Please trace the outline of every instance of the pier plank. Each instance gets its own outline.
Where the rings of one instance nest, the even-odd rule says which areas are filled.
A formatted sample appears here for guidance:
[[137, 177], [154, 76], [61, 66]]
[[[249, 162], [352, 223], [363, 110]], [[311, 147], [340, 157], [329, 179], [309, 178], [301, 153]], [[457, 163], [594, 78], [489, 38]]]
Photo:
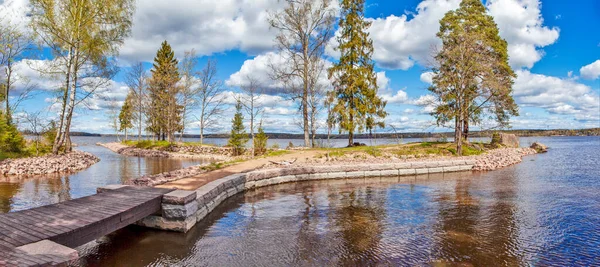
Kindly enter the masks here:
[[65, 246], [73, 248], [115, 231], [161, 210], [162, 196], [174, 190], [170, 189], [129, 186], [103, 192], [98, 194], [32, 209], [0, 214], [0, 265], [15, 266], [50, 265], [66, 260], [47, 255], [30, 255], [15, 248], [45, 240], [49, 240]]

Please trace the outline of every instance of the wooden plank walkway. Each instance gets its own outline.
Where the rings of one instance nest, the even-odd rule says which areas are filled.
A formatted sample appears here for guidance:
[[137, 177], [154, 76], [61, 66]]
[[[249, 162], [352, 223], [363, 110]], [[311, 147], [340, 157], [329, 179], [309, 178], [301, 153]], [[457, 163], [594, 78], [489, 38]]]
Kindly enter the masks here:
[[44, 240], [48, 240], [70, 248], [74, 248], [122, 228], [157, 212], [161, 209], [162, 196], [174, 190], [172, 189], [128, 186], [97, 194], [60, 203], [21, 211], [0, 214], [0, 266], [11, 265], [40, 265], [56, 263], [61, 259], [54, 259], [52, 255], [41, 254], [31, 255], [18, 248]]

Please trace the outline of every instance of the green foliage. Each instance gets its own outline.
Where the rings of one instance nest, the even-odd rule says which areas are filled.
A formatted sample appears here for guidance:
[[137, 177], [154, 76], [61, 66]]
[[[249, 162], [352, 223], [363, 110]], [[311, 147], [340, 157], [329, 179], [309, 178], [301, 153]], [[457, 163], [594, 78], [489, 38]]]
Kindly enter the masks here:
[[129, 129], [133, 128], [132, 119], [133, 121], [133, 96], [131, 92], [130, 92], [127, 96], [119, 114], [119, 130], [122, 131], [126, 131]]
[[267, 150], [267, 145], [268, 137], [265, 133], [262, 126], [262, 122], [258, 128], [258, 132], [254, 139], [254, 156], [257, 156], [265, 154]]
[[236, 112], [232, 121], [232, 127], [230, 137], [228, 141], [228, 146], [233, 148], [233, 152], [234, 156], [242, 155], [245, 151], [245, 147], [248, 140], [248, 135], [245, 131], [245, 128], [243, 124], [242, 103], [238, 99], [236, 106]]
[[165, 40], [161, 45], [154, 60], [151, 78], [149, 84], [149, 88], [150, 104], [147, 115], [148, 123], [147, 129], [163, 140], [167, 139], [174, 142], [174, 136], [175, 132], [181, 131], [183, 127], [183, 107], [177, 102], [177, 96], [181, 89], [177, 84], [180, 79], [178, 68], [178, 62], [170, 45]]
[[438, 126], [454, 121], [455, 133], [455, 139], [458, 154], [462, 153], [463, 134], [468, 134], [469, 124], [475, 125], [481, 123], [483, 114], [488, 114], [503, 127], [507, 126], [510, 116], [518, 115], [518, 108], [512, 96], [512, 90], [513, 80], [516, 76], [508, 62], [507, 42], [500, 37], [498, 28], [491, 16], [487, 14], [485, 7], [480, 0], [463, 0], [458, 9], [448, 12], [440, 22], [440, 30], [437, 35], [442, 41], [442, 49], [435, 57], [438, 67], [434, 68], [433, 85], [429, 89], [438, 99], [440, 103], [432, 114], [437, 120]]
[[25, 148], [26, 143], [25, 140], [14, 125], [9, 124], [4, 113], [5, 112], [0, 111], [0, 151], [6, 155], [13, 153], [21, 153]]
[[132, 140], [128, 140], [121, 142], [126, 145], [131, 146], [142, 149], [151, 149], [168, 150], [173, 144], [173, 143], [166, 141], [144, 140], [140, 140], [136, 141]]
[[274, 143], [271, 147], [273, 149], [279, 149], [280, 147], [278, 143]]
[[339, 124], [340, 132], [349, 132], [349, 145], [353, 144], [353, 136], [356, 131], [361, 131], [367, 126], [370, 130], [377, 125], [381, 125], [379, 120], [387, 116], [385, 110], [386, 102], [377, 96], [377, 82], [372, 59], [373, 45], [367, 30], [371, 23], [364, 19], [364, 10], [365, 0], [341, 0], [341, 15], [339, 26], [341, 34], [338, 38], [339, 45], [336, 49], [340, 52], [341, 57], [328, 71], [328, 77], [333, 80], [334, 89], [331, 93], [330, 99], [335, 101], [332, 111], [337, 118], [333, 121]]

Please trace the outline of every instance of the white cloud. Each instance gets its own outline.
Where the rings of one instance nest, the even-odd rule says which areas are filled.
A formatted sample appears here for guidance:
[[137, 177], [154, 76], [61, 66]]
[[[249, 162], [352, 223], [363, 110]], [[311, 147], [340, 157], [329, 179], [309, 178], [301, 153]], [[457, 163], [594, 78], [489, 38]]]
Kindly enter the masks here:
[[420, 80], [425, 83], [429, 84], [433, 84], [433, 79], [434, 73], [432, 72], [425, 72], [420, 75]]
[[389, 103], [387, 104], [396, 104], [405, 103], [408, 101], [408, 97], [407, 93], [403, 90], [398, 90], [394, 95], [388, 94], [381, 94], [381, 98], [386, 101]]
[[[408, 19], [411, 15], [404, 14], [399, 16], [391, 15], [385, 18], [367, 19], [372, 22], [369, 32], [374, 44], [374, 51], [373, 58], [379, 66], [390, 69], [399, 69], [406, 70], [412, 67], [416, 62], [422, 65], [428, 65], [432, 48], [441, 44], [440, 40], [435, 36], [439, 28], [439, 21], [444, 15], [447, 12], [458, 7], [460, 0], [426, 0], [419, 3], [416, 9], [416, 13], [412, 19]], [[332, 49], [337, 46], [337, 41], [334, 37], [328, 45], [326, 51], [328, 55], [338, 58], [340, 53]]]
[[518, 76], [514, 85], [514, 96], [518, 104], [525, 106], [529, 106], [542, 108], [553, 114], [579, 114], [582, 119], [591, 114], [597, 114], [600, 107], [600, 97], [588, 86], [569, 79], [563, 79], [556, 77], [530, 73], [528, 70], [520, 70], [516, 72]]
[[[372, 22], [369, 32], [374, 44], [374, 51], [373, 58], [380, 67], [391, 69], [398, 69], [407, 70], [415, 65], [428, 66], [433, 64], [432, 55], [433, 51], [441, 46], [441, 41], [435, 36], [439, 29], [439, 21], [449, 11], [459, 7], [460, 0], [424, 0], [419, 3], [415, 12], [398, 16], [393, 15], [383, 18], [367, 19]], [[499, 28], [501, 37], [507, 40], [511, 65], [516, 68], [526, 67], [530, 68], [543, 57], [544, 53], [540, 48], [553, 44], [559, 38], [559, 29], [546, 27], [540, 12], [541, 5], [539, 0], [490, 0], [487, 5], [488, 13], [493, 16]], [[329, 43], [326, 50], [327, 54], [335, 58], [339, 58], [339, 53], [333, 49], [337, 44], [337, 39], [333, 38]]]
[[598, 79], [600, 76], [600, 59], [588, 65], [584, 66], [580, 69], [580, 74], [584, 79], [588, 79], [593, 80]]
[[524, 67], [530, 68], [544, 56], [544, 51], [539, 49], [552, 44], [556, 42], [559, 36], [559, 29], [555, 27], [551, 28], [543, 25], [544, 21], [541, 15], [541, 2], [538, 0], [490, 0], [487, 5], [489, 13], [492, 15], [499, 28], [500, 34], [508, 43], [509, 56], [511, 65], [516, 68]]
[[166, 40], [171, 44], [177, 55], [182, 55], [184, 51], [195, 48], [199, 55], [205, 55], [237, 49], [252, 54], [257, 54], [272, 49], [275, 33], [270, 28], [267, 20], [268, 16], [268, 10], [281, 8], [285, 1], [269, 0], [174, 0], [170, 1], [138, 1], [134, 17], [131, 37], [126, 40], [121, 52], [122, 57], [130, 61], [136, 60], [149, 61], [153, 58], [162, 41]]

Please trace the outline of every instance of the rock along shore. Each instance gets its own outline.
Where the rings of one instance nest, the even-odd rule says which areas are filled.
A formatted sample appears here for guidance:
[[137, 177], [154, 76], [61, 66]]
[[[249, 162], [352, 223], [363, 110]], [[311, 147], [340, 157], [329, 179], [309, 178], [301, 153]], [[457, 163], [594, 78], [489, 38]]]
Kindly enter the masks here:
[[495, 170], [522, 162], [522, 157], [528, 155], [537, 154], [536, 150], [531, 148], [500, 148], [490, 150], [481, 155], [456, 157], [448, 156], [432, 156], [414, 157], [414, 156], [402, 158], [390, 157], [374, 157], [364, 154], [359, 157], [346, 157], [330, 158], [324, 157], [320, 158], [310, 159], [303, 163], [285, 165], [267, 164], [259, 169], [284, 168], [322, 166], [330, 166], [363, 165], [367, 166], [371, 164], [401, 163], [410, 162], [428, 162], [444, 160], [475, 160], [476, 162], [473, 166], [473, 171], [490, 171]]
[[144, 157], [161, 157], [165, 158], [194, 159], [201, 159], [213, 161], [227, 161], [232, 159], [228, 152], [223, 149], [216, 147], [204, 147], [192, 148], [175, 146], [173, 151], [167, 151], [151, 149], [144, 149], [128, 146], [121, 143], [114, 142], [112, 143], [97, 143], [97, 145], [104, 147], [116, 153], [127, 156]]
[[69, 153], [61, 155], [50, 155], [37, 157], [14, 159], [7, 159], [0, 162], [0, 175], [7, 176], [28, 176], [49, 174], [56, 173], [71, 173], [85, 169], [100, 161], [100, 159], [91, 153], [79, 151], [73, 151]]

